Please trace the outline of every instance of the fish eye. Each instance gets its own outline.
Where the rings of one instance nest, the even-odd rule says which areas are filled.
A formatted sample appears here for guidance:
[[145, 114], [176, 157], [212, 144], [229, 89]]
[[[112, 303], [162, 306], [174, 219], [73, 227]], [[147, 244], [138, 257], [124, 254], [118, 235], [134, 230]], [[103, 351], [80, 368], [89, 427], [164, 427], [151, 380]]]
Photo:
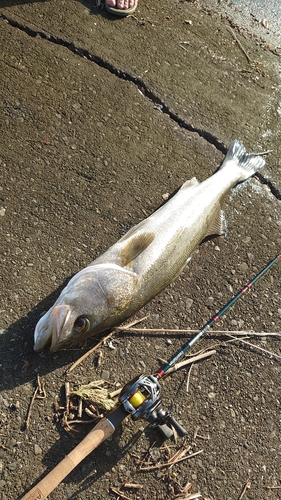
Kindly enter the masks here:
[[80, 333], [84, 333], [89, 329], [90, 323], [88, 319], [86, 317], [80, 316], [75, 320], [74, 327], [75, 330]]

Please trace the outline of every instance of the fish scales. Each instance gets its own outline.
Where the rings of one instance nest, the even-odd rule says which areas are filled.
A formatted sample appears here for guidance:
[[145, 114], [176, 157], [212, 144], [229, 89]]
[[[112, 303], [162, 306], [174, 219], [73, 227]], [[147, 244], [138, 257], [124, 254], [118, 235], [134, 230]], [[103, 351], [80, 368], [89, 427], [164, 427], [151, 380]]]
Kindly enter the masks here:
[[130, 230], [104, 253], [71, 279], [54, 304], [37, 323], [34, 335], [34, 349], [39, 352], [49, 343], [51, 351], [67, 348], [87, 339], [119, 324], [132, 315], [176, 278], [200, 242], [210, 235], [226, 233], [226, 223], [221, 206], [221, 202], [227, 192], [238, 183], [246, 180], [264, 165], [264, 159], [257, 155], [247, 154], [243, 145], [236, 140], [231, 143], [225, 159], [219, 170], [209, 178], [200, 183], [195, 177], [185, 182], [176, 194], [155, 212]]

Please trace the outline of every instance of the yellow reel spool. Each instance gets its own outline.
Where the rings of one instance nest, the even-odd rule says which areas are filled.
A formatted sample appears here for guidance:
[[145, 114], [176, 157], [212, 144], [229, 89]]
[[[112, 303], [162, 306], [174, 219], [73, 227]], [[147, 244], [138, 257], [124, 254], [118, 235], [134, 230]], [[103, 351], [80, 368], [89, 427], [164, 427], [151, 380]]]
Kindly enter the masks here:
[[129, 398], [130, 405], [131, 404], [135, 409], [138, 408], [146, 399], [146, 398], [143, 393], [139, 390]]

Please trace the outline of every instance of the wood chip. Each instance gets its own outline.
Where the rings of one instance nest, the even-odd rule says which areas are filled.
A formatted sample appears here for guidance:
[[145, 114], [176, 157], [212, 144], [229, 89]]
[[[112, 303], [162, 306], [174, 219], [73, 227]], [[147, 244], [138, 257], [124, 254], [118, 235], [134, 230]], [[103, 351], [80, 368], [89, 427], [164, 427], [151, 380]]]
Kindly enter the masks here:
[[142, 489], [143, 487], [142, 485], [133, 483], [124, 483], [123, 487], [126, 488], [138, 489]]

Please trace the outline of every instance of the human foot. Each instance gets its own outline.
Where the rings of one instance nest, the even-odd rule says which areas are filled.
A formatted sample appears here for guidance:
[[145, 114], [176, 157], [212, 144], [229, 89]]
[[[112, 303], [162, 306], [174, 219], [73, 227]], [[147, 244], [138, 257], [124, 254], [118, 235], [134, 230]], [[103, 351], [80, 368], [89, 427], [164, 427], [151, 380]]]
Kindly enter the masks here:
[[125, 16], [129, 14], [131, 14], [135, 11], [137, 6], [138, 0], [105, 0], [105, 6], [108, 11], [113, 14], [121, 16]]

